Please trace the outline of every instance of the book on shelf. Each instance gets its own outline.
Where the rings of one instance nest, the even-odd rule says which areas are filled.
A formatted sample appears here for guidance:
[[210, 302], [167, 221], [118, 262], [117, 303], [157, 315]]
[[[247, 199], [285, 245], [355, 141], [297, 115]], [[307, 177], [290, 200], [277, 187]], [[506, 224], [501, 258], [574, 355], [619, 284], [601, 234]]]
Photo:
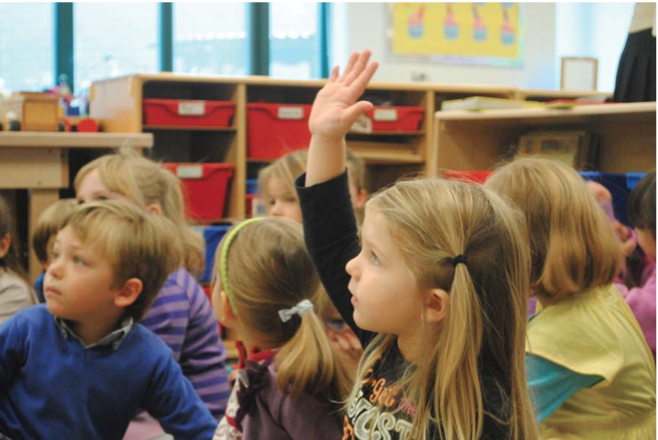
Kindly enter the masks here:
[[486, 97], [474, 96], [474, 97], [452, 100], [443, 101], [441, 107], [441, 111], [468, 110], [475, 111], [491, 109], [518, 109], [532, 107], [541, 107], [543, 104], [539, 102]]
[[558, 160], [571, 166], [578, 170], [586, 170], [596, 166], [598, 158], [598, 144], [599, 140], [597, 135], [584, 131], [535, 131], [521, 136], [519, 140], [519, 146], [514, 158], [531, 157]]

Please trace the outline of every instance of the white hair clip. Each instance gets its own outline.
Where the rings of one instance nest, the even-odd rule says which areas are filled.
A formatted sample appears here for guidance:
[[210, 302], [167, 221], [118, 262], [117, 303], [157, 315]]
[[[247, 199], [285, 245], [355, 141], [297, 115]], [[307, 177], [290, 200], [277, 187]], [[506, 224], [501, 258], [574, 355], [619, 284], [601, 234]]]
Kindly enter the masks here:
[[295, 306], [291, 308], [279, 310], [278, 313], [282, 322], [286, 322], [290, 320], [294, 315], [299, 315], [300, 317], [310, 312], [314, 309], [313, 303], [308, 299], [304, 299]]

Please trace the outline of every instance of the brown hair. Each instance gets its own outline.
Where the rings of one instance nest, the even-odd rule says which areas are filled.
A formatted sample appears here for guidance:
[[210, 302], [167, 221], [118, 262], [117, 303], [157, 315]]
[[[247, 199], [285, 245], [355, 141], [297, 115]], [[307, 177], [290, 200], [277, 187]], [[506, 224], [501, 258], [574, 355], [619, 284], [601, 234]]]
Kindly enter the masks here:
[[520, 207], [526, 218], [528, 226], [528, 236], [532, 252], [531, 289], [535, 294], [557, 301], [592, 288], [611, 284], [618, 272], [622, 253], [609, 221], [582, 179], [574, 169], [558, 161], [528, 158], [514, 161], [497, 169], [485, 185], [498, 193], [508, 197]]
[[71, 227], [77, 238], [86, 243], [99, 245], [115, 270], [115, 286], [121, 286], [130, 278], [141, 279], [143, 286], [142, 291], [136, 301], [126, 308], [126, 314], [132, 316], [135, 321], [139, 321], [148, 310], [170, 273], [175, 270], [180, 260], [180, 247], [175, 237], [175, 226], [166, 218], [150, 213], [124, 201], [103, 201], [86, 203], [78, 206], [64, 222], [62, 228]]
[[[343, 399], [349, 389], [347, 372], [335, 356], [325, 333], [323, 323], [314, 311], [301, 316], [294, 316], [284, 324], [278, 315], [280, 310], [294, 307], [305, 298], [316, 304], [319, 293], [320, 283], [304, 244], [302, 226], [286, 218], [268, 218], [244, 226], [233, 239], [227, 254], [227, 274], [233, 304], [243, 325], [255, 333], [267, 337], [274, 346], [280, 347], [275, 359], [278, 385], [282, 391], [290, 393], [294, 398], [305, 392], [331, 399]], [[218, 247], [215, 258], [214, 276], [218, 280], [222, 261], [222, 250], [230, 230]]]
[[[509, 427], [510, 440], [532, 440], [538, 437], [526, 384], [525, 363], [525, 339], [529, 276], [529, 252], [523, 218], [520, 212], [506, 203], [497, 195], [481, 186], [433, 178], [399, 182], [374, 196], [368, 203], [367, 211], [375, 210], [381, 214], [420, 292], [426, 296], [435, 287], [449, 292], [449, 310], [438, 328], [425, 326], [420, 357], [394, 385], [417, 406], [409, 438], [425, 440], [431, 421], [437, 422], [442, 438], [472, 440], [481, 438], [485, 411], [498, 410], [497, 414], [485, 413]], [[395, 341], [395, 336], [381, 334], [369, 345], [359, 369], [359, 378], [363, 380], [376, 361]], [[454, 258], [461, 254], [468, 256], [468, 264], [453, 265]], [[500, 408], [493, 408], [490, 402], [500, 402]], [[487, 376], [483, 377], [482, 365], [486, 365]], [[352, 401], [359, 390], [353, 389]]]
[[650, 171], [639, 181], [637, 185], [632, 191], [629, 197], [627, 210], [629, 219], [635, 228], [647, 229], [651, 231], [655, 240], [656, 228], [656, 171]]
[[46, 263], [48, 260], [48, 251], [47, 247], [49, 240], [57, 234], [61, 228], [63, 223], [66, 218], [73, 210], [77, 203], [75, 199], [62, 199], [53, 203], [46, 208], [39, 217], [37, 222], [32, 240], [32, 245], [36, 255], [41, 263]]
[[77, 192], [83, 179], [93, 170], [98, 169], [101, 181], [108, 190], [125, 196], [145, 210], [149, 205], [156, 204], [160, 206], [164, 215], [176, 225], [178, 234], [177, 240], [183, 244], [183, 256], [182, 263], [188, 271], [194, 274], [202, 273], [205, 262], [205, 245], [202, 238], [190, 228], [185, 215], [185, 206], [180, 181], [174, 174], [162, 168], [156, 163], [151, 160], [141, 156], [131, 148], [122, 148], [118, 154], [105, 155], [87, 164], [77, 173], [74, 183]]
[[[12, 236], [10, 246], [6, 255], [0, 259], [0, 267], [7, 269], [13, 272], [23, 279], [27, 283], [27, 275], [20, 258], [20, 254], [18, 246], [18, 241], [16, 236]], [[14, 218], [8, 204], [4, 198], [0, 195], [0, 238], [4, 237], [8, 234], [11, 236], [15, 234], [15, 227]]]

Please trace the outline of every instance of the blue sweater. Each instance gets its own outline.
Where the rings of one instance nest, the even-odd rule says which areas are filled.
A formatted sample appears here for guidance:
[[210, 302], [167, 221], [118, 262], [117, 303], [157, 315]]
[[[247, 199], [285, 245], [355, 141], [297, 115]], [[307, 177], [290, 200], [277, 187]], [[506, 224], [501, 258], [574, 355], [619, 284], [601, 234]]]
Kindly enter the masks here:
[[136, 324], [121, 343], [115, 352], [109, 344], [86, 349], [72, 337], [65, 338], [44, 304], [22, 310], [0, 327], [0, 432], [14, 440], [29, 439], [66, 439], [102, 440], [121, 439], [131, 419], [141, 407], [160, 422], [164, 430], [179, 439], [211, 440], [217, 424], [188, 381], [184, 376], [170, 349], [154, 334], [141, 325]]

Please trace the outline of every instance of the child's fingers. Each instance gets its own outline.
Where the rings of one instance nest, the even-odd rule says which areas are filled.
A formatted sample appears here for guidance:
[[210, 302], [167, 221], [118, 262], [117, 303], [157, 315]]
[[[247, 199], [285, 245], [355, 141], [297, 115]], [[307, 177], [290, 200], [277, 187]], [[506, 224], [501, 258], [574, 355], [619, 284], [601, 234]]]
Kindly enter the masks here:
[[344, 82], [345, 78], [349, 75], [357, 61], [360, 55], [358, 52], [353, 52], [348, 60], [348, 62], [343, 72], [343, 75], [339, 77], [337, 82], [341, 83]]
[[339, 70], [339, 66], [335, 65], [337, 66], [334, 66], [330, 74], [329, 81], [330, 82], [334, 82], [338, 78]]
[[343, 116], [345, 121], [346, 121], [347, 125], [351, 126], [357, 119], [361, 114], [369, 110], [373, 107], [373, 104], [367, 101], [359, 101], [348, 108], [344, 110]]
[[378, 68], [379, 64], [376, 62], [372, 62], [365, 68], [353, 82], [350, 87], [356, 94], [357, 92], [360, 97]]
[[349, 73], [346, 72], [343, 76], [344, 77], [343, 84], [349, 87], [356, 79], [360, 77], [366, 68], [368, 62], [371, 54], [370, 50], [364, 50], [357, 58], [355, 63]]

